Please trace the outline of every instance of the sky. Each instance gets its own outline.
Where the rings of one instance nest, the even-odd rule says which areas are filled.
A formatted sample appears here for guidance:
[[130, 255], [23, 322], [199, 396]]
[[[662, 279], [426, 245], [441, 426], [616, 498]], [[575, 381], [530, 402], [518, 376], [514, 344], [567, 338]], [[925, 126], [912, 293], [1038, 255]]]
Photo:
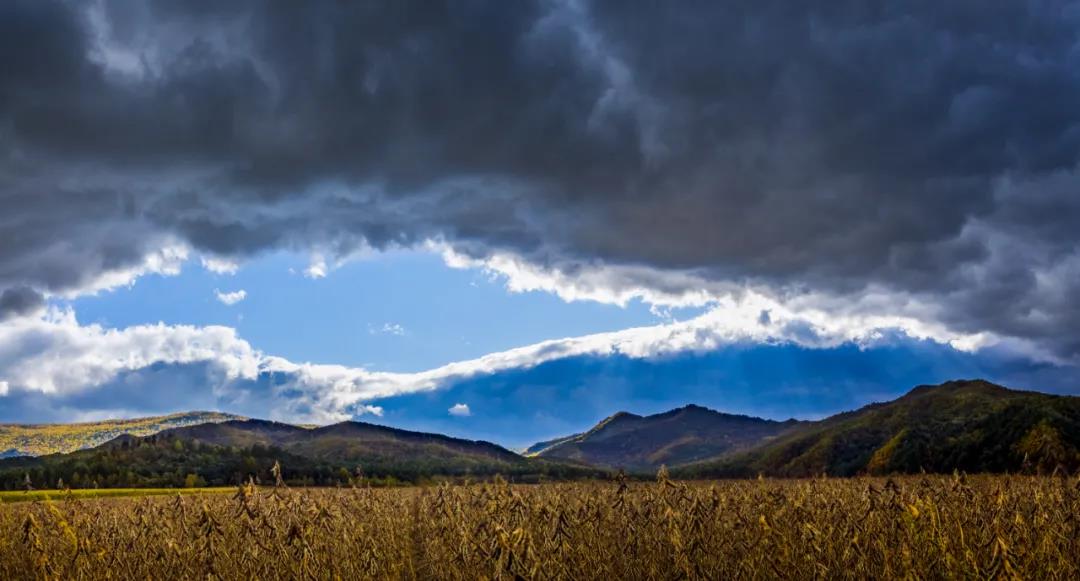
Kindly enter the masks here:
[[0, 422], [58, 422], [212, 409], [283, 421], [327, 423], [352, 419], [491, 441], [514, 447], [583, 430], [618, 410], [650, 414], [688, 403], [773, 418], [814, 418], [898, 396], [917, 385], [977, 376], [1022, 389], [1080, 395], [1080, 174], [1080, 7], [1070, 2], [1007, 1], [988, 11], [980, 1], [795, 4], [765, 0], [683, 4], [600, 0], [331, 2], [145, 2], [16, 0], [0, 4], [0, 179]]

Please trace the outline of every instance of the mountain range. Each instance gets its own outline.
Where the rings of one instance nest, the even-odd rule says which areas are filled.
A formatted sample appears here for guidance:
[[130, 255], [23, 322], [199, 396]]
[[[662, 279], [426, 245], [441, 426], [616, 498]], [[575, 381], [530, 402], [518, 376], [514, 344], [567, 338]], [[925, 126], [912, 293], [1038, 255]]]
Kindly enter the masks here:
[[[1012, 390], [978, 379], [918, 387], [894, 401], [873, 404], [816, 421], [779, 421], [729, 414], [691, 405], [647, 417], [619, 411], [587, 431], [538, 443], [520, 455], [494, 444], [356, 422], [310, 427], [208, 414], [205, 422], [165, 428], [153, 434], [125, 433], [95, 447], [51, 455], [0, 460], [0, 488], [19, 488], [27, 477], [48, 484], [60, 480], [78, 486], [176, 486], [195, 483], [228, 484], [251, 477], [272, 479], [271, 467], [279, 461], [292, 483], [323, 485], [348, 483], [359, 477], [384, 482], [489, 476], [497, 473], [523, 481], [598, 476], [618, 469], [646, 475], [666, 465], [674, 476], [692, 478], [772, 476], [791, 477], [962, 471], [971, 472], [1074, 471], [1080, 468], [1080, 398]], [[24, 435], [23, 451], [50, 448]], [[138, 429], [169, 425], [160, 418], [149, 418]], [[62, 429], [38, 430], [44, 438]], [[195, 421], [198, 415], [172, 421]]]
[[146, 436], [124, 434], [94, 448], [37, 457], [17, 457], [0, 460], [0, 489], [18, 489], [27, 478], [38, 486], [51, 487], [63, 484], [82, 487], [161, 487], [234, 484], [252, 478], [264, 482], [275, 482], [274, 465], [280, 465], [286, 482], [303, 485], [338, 485], [352, 483], [358, 478], [370, 483], [420, 482], [432, 478], [469, 478], [501, 474], [519, 481], [596, 476], [599, 472], [589, 467], [537, 458], [527, 458], [491, 443], [399, 429], [360, 422], [345, 422], [316, 428], [255, 419], [240, 419], [171, 428]]
[[690, 478], [771, 476], [802, 477], [822, 474], [835, 476], [926, 472], [988, 472], [1051, 471], [1059, 467], [1072, 472], [1080, 467], [1080, 398], [1014, 390], [980, 380], [960, 380], [933, 386], [919, 386], [892, 402], [878, 403], [816, 421], [774, 421], [722, 413], [693, 405], [645, 417], [619, 412], [585, 433], [546, 442], [529, 449], [536, 457], [569, 460], [594, 466], [646, 473], [666, 464], [674, 475]]

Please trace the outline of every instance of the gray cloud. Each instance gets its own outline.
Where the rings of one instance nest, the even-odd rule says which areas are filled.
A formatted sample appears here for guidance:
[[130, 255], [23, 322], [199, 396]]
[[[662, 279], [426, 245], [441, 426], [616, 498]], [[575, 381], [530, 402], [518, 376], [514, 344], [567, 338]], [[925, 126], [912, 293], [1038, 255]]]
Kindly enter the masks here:
[[45, 306], [44, 297], [32, 288], [24, 286], [18, 286], [0, 291], [0, 322], [10, 318], [31, 314], [42, 311]]
[[844, 1], [819, 5], [772, 2], [629, 3], [571, 2], [215, 3], [159, 3], [133, 9], [128, 3], [8, 2], [0, 12], [0, 162], [0, 288], [28, 285], [58, 293], [83, 287], [107, 272], [139, 269], [149, 254], [176, 240], [208, 253], [238, 258], [275, 248], [312, 249], [343, 256], [363, 243], [377, 248], [437, 238], [474, 257], [508, 251], [546, 268], [569, 269], [571, 264], [615, 264], [694, 272], [707, 279], [768, 286], [786, 294], [812, 291], [844, 298], [880, 288], [896, 297], [892, 309], [919, 302], [922, 313], [963, 332], [987, 331], [1034, 341], [1063, 358], [1080, 355], [1080, 272], [1077, 156], [1080, 149], [1080, 55], [1077, 51], [1080, 11], [1069, 2], [941, 3], [906, 1], [879, 7]]

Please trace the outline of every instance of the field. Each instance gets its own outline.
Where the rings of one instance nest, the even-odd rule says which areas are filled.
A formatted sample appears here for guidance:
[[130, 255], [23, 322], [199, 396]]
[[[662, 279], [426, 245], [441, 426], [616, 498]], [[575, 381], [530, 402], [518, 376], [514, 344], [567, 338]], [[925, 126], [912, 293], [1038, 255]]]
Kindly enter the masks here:
[[505, 483], [387, 489], [355, 488], [323, 489], [241, 488], [228, 495], [85, 499], [77, 495], [0, 506], [0, 579], [190, 578], [259, 579], [693, 579], [849, 578], [1080, 579], [1080, 483], [1075, 478], [1029, 477], [909, 477], [894, 479], [755, 480], [694, 483], [672, 482], [662, 475], [656, 483], [595, 482], [513, 486]]
[[236, 492], [236, 487], [206, 487], [204, 488], [120, 488], [98, 489], [80, 489], [61, 491], [55, 490], [13, 491], [0, 491], [0, 504], [5, 503], [40, 501], [51, 499], [60, 500], [102, 498], [107, 498], [176, 495], [195, 495]]

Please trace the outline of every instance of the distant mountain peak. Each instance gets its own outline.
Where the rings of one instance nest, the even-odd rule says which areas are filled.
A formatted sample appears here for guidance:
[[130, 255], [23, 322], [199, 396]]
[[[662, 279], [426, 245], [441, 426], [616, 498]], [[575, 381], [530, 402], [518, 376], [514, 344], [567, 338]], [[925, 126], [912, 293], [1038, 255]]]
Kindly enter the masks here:
[[642, 419], [642, 416], [624, 411], [619, 411], [597, 423], [597, 425], [587, 432], [583, 436], [588, 434], [597, 432], [602, 430], [608, 428]]
[[619, 420], [630, 419], [640, 419], [644, 416], [642, 416], [625, 411], [618, 411], [607, 418], [601, 422], [601, 423]]
[[944, 382], [940, 384], [925, 384], [914, 387], [902, 397], [914, 397], [938, 394], [944, 395], [962, 392], [977, 393], [994, 396], [1006, 396], [1014, 394], [1027, 393], [1023, 391], [1011, 389], [983, 379], [959, 379]]
[[[664, 416], [678, 414], [719, 414], [723, 415], [723, 413], [694, 403], [690, 403], [665, 412], [653, 415], [658, 416]], [[649, 418], [653, 416], [645, 416]]]
[[623, 411], [611, 415], [586, 432], [579, 435], [552, 440], [531, 446], [529, 450], [542, 457], [583, 462], [600, 466], [650, 470], [662, 464], [678, 464], [705, 458], [729, 451], [743, 448], [792, 428], [799, 422], [778, 422], [741, 415], [727, 414], [692, 403], [668, 411], [646, 416], [642, 416]]

